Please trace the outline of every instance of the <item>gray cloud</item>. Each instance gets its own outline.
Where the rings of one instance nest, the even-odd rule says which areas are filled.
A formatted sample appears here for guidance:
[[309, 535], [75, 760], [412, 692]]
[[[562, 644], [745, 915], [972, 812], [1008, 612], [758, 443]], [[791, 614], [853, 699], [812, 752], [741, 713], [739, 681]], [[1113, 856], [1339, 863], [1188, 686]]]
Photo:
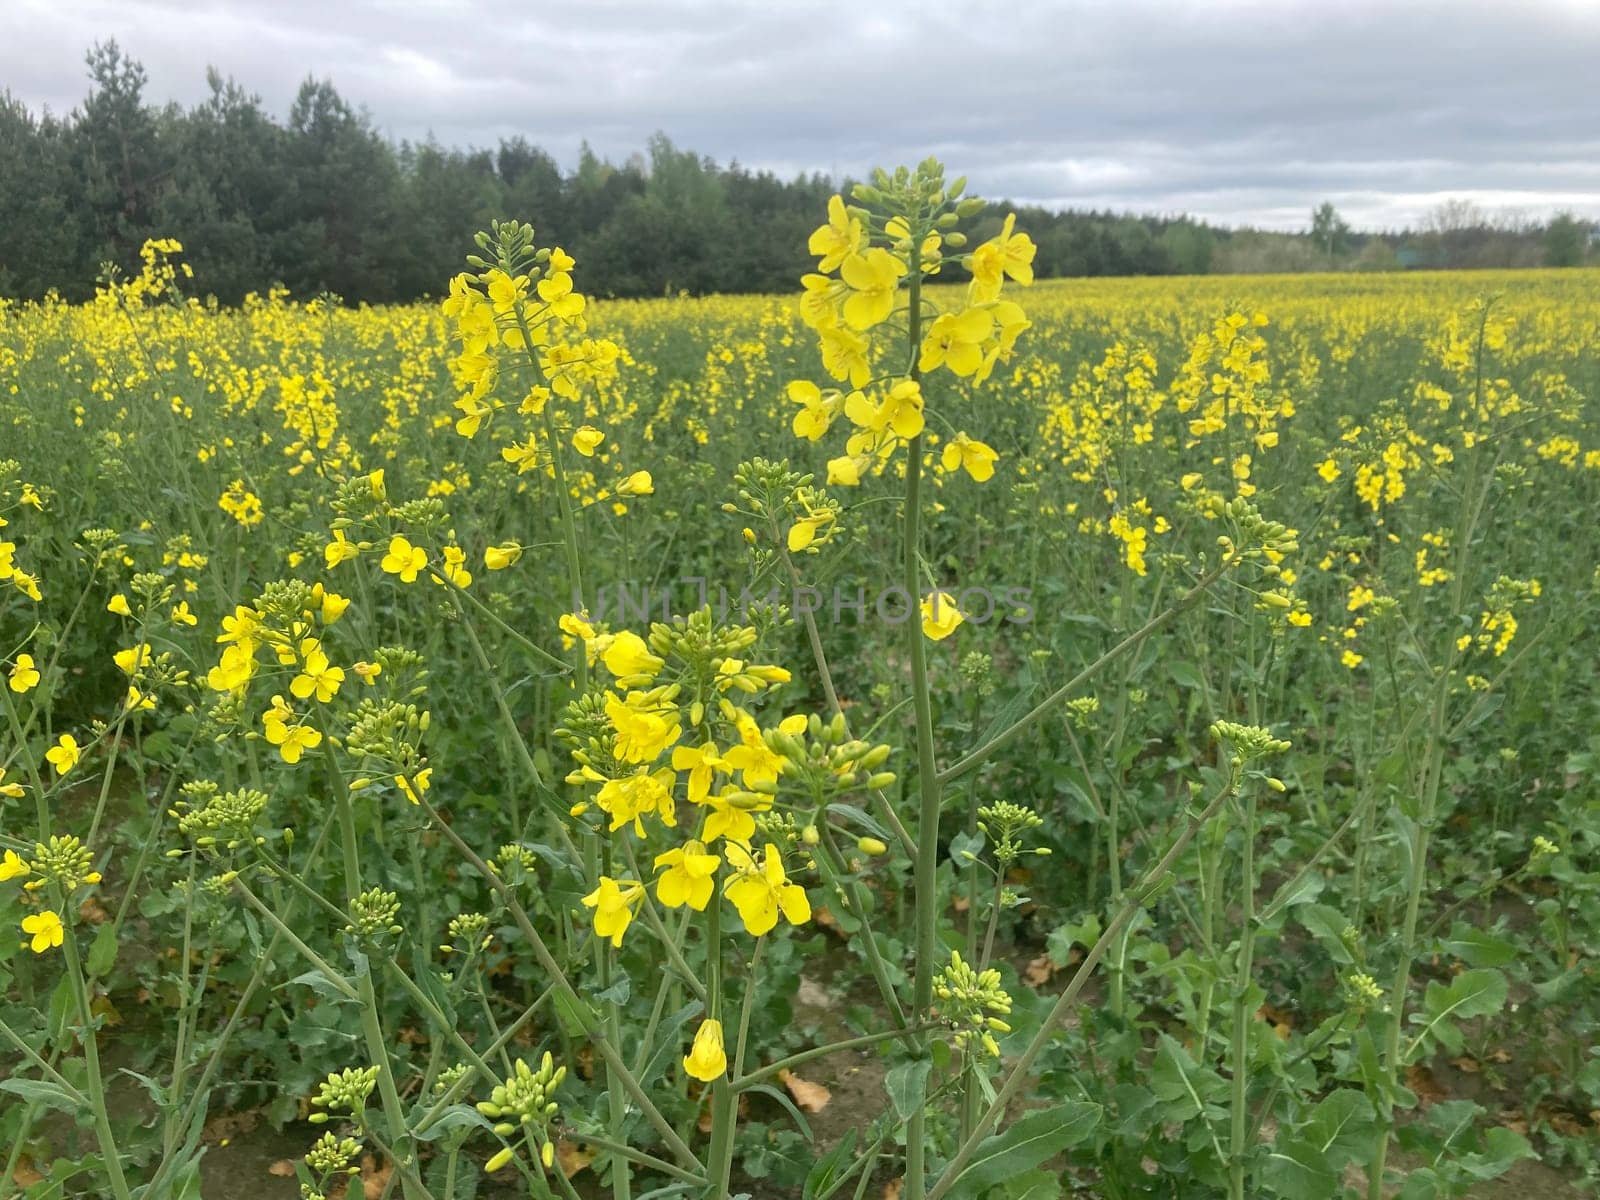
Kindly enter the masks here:
[[1449, 196], [1536, 216], [1564, 207], [1600, 218], [1600, 114], [1589, 79], [1600, 56], [1600, 11], [1591, 0], [1427, 0], [1254, 0], [995, 3], [672, 0], [602, 0], [554, 7], [447, 0], [7, 0], [0, 12], [0, 81], [28, 104], [69, 111], [86, 91], [81, 55], [93, 39], [114, 37], [150, 71], [150, 98], [190, 103], [204, 95], [207, 64], [234, 77], [282, 115], [306, 74], [329, 78], [393, 137], [485, 146], [521, 133], [570, 164], [584, 139], [613, 159], [636, 152], [658, 128], [689, 149], [761, 169], [849, 173], [938, 153], [982, 194], [1059, 206], [1193, 213], [1221, 223], [1303, 228], [1312, 205], [1330, 198], [1359, 226], [1412, 224]]

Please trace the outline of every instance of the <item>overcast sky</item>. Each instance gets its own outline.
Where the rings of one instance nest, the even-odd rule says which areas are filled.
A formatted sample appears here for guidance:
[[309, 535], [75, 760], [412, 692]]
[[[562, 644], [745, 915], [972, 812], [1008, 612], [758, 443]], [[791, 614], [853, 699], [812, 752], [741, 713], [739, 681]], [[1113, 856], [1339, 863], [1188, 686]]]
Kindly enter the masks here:
[[1193, 214], [1224, 224], [1302, 229], [1314, 204], [1329, 198], [1359, 227], [1413, 224], [1447, 197], [1537, 217], [1561, 207], [1600, 217], [1600, 0], [1128, 0], [1073, 3], [863, 0], [511, 0], [0, 0], [0, 85], [31, 106], [69, 112], [88, 89], [81, 57], [92, 40], [113, 37], [149, 70], [148, 99], [192, 103], [205, 96], [208, 64], [259, 94], [280, 119], [305, 76], [327, 77], [390, 136], [483, 147], [522, 133], [570, 166], [584, 138], [602, 155], [621, 160], [661, 129], [683, 148], [786, 175], [815, 170], [844, 175], [937, 153], [980, 194], [1059, 206]]

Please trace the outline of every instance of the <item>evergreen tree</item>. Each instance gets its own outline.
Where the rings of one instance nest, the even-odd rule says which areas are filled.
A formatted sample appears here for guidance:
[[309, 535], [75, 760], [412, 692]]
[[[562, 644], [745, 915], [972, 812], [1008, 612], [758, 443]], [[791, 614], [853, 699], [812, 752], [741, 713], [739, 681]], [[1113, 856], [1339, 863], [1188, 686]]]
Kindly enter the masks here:
[[[533, 222], [543, 244], [560, 244], [581, 261], [587, 288], [600, 296], [793, 290], [798, 276], [813, 266], [805, 244], [831, 194], [851, 187], [818, 174], [786, 180], [734, 164], [723, 167], [656, 134], [642, 153], [612, 164], [585, 143], [571, 173], [522, 136], [504, 140], [492, 151], [389, 141], [326, 80], [306, 79], [282, 122], [256, 97], [211, 69], [207, 99], [190, 109], [146, 103], [146, 73], [113, 42], [89, 50], [90, 94], [64, 119], [34, 114], [7, 94], [0, 105], [0, 294], [37, 297], [54, 288], [72, 300], [91, 296], [102, 261], [133, 268], [146, 238], [179, 238], [201, 288], [230, 303], [279, 283], [304, 299], [329, 290], [350, 302], [405, 301], [442, 292], [478, 229], [500, 214]], [[1371, 235], [1357, 242], [1331, 203], [1323, 203], [1304, 235], [1218, 230], [1191, 219], [1018, 207], [1018, 222], [1037, 242], [1038, 277], [1306, 269], [1338, 260], [1352, 267], [1391, 265], [1409, 234]], [[1582, 262], [1592, 227], [1567, 213], [1545, 226], [1495, 224], [1468, 203], [1439, 208], [1416, 240], [1416, 261], [1446, 267]], [[991, 204], [973, 230], [979, 240], [997, 232], [1011, 205]], [[940, 278], [959, 283], [965, 273], [952, 262]]]

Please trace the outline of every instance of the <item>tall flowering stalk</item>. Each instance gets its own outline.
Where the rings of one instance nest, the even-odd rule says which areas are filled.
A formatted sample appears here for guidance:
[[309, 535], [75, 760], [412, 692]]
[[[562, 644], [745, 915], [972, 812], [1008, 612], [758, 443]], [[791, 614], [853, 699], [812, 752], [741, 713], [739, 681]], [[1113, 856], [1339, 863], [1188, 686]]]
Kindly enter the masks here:
[[[917, 768], [917, 819], [913, 831], [915, 845], [915, 968], [910, 1020], [918, 1024], [933, 1014], [939, 914], [937, 870], [942, 799], [928, 678], [927, 641], [949, 637], [964, 620], [952, 596], [928, 584], [923, 556], [922, 493], [928, 409], [924, 381], [940, 370], [980, 385], [1011, 353], [1028, 322], [1021, 306], [1000, 297], [1007, 279], [1025, 286], [1032, 282], [1033, 242], [1007, 218], [1000, 233], [958, 261], [971, 272], [971, 283], [943, 308], [924, 291], [924, 279], [939, 275], [950, 251], [966, 245], [958, 223], [982, 210], [980, 200], [963, 199], [964, 180], [946, 186], [942, 165], [929, 159], [912, 171], [876, 172], [872, 183], [855, 188], [852, 206], [833, 196], [827, 222], [812, 234], [808, 247], [819, 256], [818, 271], [803, 279], [802, 317], [818, 336], [825, 370], [849, 390], [796, 383], [788, 393], [802, 407], [793, 422], [796, 435], [820, 441], [840, 416], [851, 428], [844, 454], [829, 461], [828, 484], [855, 487], [863, 477], [895, 468], [903, 474], [901, 587], [905, 604], [919, 606], [921, 620], [906, 622]], [[964, 470], [979, 483], [993, 476], [996, 452], [943, 417], [951, 431], [939, 464], [947, 472]], [[907, 1136], [907, 1200], [921, 1200], [926, 1188], [927, 1106], [917, 1104], [910, 1115]], [[919, 1058], [928, 1054], [925, 1036], [914, 1043]]]

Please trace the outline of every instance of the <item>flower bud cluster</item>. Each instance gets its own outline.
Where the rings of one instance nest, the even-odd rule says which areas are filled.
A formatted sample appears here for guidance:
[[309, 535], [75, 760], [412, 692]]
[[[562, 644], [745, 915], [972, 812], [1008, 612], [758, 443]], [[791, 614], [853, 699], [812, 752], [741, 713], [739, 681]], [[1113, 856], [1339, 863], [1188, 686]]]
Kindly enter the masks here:
[[768, 747], [786, 759], [781, 779], [821, 801], [840, 793], [863, 788], [882, 789], [892, 785], [897, 777], [894, 772], [881, 769], [893, 752], [888, 744], [873, 744], [849, 737], [843, 713], [838, 713], [829, 721], [816, 714], [808, 716], [804, 733], [789, 733], [780, 728], [764, 731], [764, 739]]
[[[493, 1089], [489, 1100], [477, 1103], [476, 1107], [481, 1114], [496, 1122], [493, 1130], [502, 1137], [509, 1137], [521, 1130], [538, 1146], [541, 1160], [548, 1169], [553, 1163], [554, 1145], [548, 1134], [548, 1125], [560, 1110], [554, 1096], [566, 1076], [566, 1066], [555, 1066], [551, 1054], [546, 1051], [537, 1070], [533, 1070], [521, 1058], [515, 1062], [513, 1073]], [[492, 1157], [484, 1167], [490, 1174], [511, 1162], [513, 1152], [509, 1145]]]
[[514, 887], [526, 882], [535, 882], [538, 858], [534, 851], [517, 843], [509, 843], [501, 846], [494, 857], [488, 860], [488, 866], [505, 882]]
[[992, 1057], [998, 1057], [1000, 1052], [994, 1033], [1008, 1034], [1012, 1028], [1002, 1019], [1012, 1011], [1012, 999], [1002, 987], [1000, 973], [995, 967], [978, 972], [963, 959], [959, 951], [951, 951], [951, 961], [935, 979], [934, 992], [941, 1015], [958, 1027], [953, 1039], [958, 1046], [968, 1050], [975, 1041]]
[[175, 802], [168, 814], [178, 821], [180, 832], [192, 839], [197, 848], [214, 852], [220, 850], [235, 851], [243, 846], [260, 842], [256, 827], [266, 808], [269, 797], [261, 790], [245, 788], [222, 793], [217, 784], [208, 780], [196, 780], [179, 788], [183, 798]]
[[1273, 561], [1299, 549], [1297, 531], [1289, 529], [1281, 523], [1264, 518], [1254, 504], [1241, 495], [1226, 500], [1214, 498], [1214, 515], [1224, 517], [1236, 531], [1233, 537], [1226, 535], [1219, 536], [1218, 543], [1228, 557], [1262, 555]]
[[468, 953], [477, 953], [488, 948], [492, 940], [489, 930], [490, 922], [488, 917], [482, 913], [472, 912], [457, 915], [450, 920], [447, 929], [452, 942], [439, 945], [440, 952], [447, 955], [455, 953], [460, 949]]
[[[431, 713], [414, 705], [392, 700], [364, 699], [357, 704], [350, 728], [344, 739], [346, 749], [352, 756], [377, 760], [383, 764], [383, 773], [410, 775], [426, 764], [419, 745], [431, 724]], [[351, 790], [362, 790], [367, 781], [357, 780]]]
[[1043, 826], [1043, 818], [1031, 809], [1004, 800], [994, 804], [980, 807], [978, 811], [978, 828], [989, 838], [996, 860], [1002, 869], [1010, 867], [1016, 860], [1026, 854], [1045, 856], [1051, 854], [1048, 847], [1028, 849], [1022, 844], [1024, 835]]
[[26, 864], [27, 870], [23, 873], [33, 875], [22, 886], [28, 890], [38, 890], [51, 883], [58, 884], [67, 894], [83, 886], [101, 883], [101, 874], [92, 869], [92, 854], [75, 835], [52, 835], [47, 842], [36, 843], [32, 857]]
[[348, 1112], [359, 1126], [362, 1122], [366, 1103], [376, 1085], [380, 1067], [375, 1065], [361, 1068], [348, 1068], [342, 1071], [329, 1074], [312, 1099], [312, 1105], [327, 1111], [313, 1113], [307, 1118], [311, 1123], [321, 1124], [329, 1121], [333, 1113]]
[[374, 886], [351, 900], [350, 907], [353, 923], [347, 926], [345, 932], [365, 942], [375, 942], [386, 936], [397, 936], [403, 932], [403, 927], [396, 922], [400, 906], [400, 900], [397, 894]]

